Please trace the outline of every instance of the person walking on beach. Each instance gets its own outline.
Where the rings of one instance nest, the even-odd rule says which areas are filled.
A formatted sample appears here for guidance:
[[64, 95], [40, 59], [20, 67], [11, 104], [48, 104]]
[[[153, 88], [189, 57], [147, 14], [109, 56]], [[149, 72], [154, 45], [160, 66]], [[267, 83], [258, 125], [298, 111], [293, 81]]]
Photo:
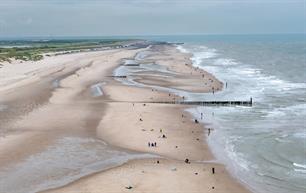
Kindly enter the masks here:
[[156, 147], [157, 143], [155, 141], [154, 143], [154, 147]]
[[201, 119], [203, 119], [203, 113], [201, 111]]
[[150, 142], [148, 142], [148, 147], [150, 147]]

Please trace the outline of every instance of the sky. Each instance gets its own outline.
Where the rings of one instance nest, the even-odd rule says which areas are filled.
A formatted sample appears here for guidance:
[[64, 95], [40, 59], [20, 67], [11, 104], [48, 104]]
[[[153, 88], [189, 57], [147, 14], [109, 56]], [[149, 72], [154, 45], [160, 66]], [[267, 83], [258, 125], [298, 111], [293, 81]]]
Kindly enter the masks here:
[[21, 37], [86, 36], [149, 35], [173, 35], [196, 34], [259, 34], [282, 33], [306, 33], [306, 0], [0, 0], [0, 38], [13, 37]]

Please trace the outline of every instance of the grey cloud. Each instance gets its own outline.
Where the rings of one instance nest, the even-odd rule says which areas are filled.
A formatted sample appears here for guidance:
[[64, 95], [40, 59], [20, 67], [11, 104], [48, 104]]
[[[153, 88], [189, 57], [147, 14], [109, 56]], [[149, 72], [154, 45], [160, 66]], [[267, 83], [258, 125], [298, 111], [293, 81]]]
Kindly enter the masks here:
[[9, 36], [37, 36], [60, 35], [64, 36], [71, 35], [131, 35], [166, 34], [223, 33], [289, 33], [293, 32], [300, 33], [305, 32], [304, 24], [306, 23], [305, 4], [303, 0], [226, 0], [126, 0], [20, 0], [0, 0], [0, 37]]

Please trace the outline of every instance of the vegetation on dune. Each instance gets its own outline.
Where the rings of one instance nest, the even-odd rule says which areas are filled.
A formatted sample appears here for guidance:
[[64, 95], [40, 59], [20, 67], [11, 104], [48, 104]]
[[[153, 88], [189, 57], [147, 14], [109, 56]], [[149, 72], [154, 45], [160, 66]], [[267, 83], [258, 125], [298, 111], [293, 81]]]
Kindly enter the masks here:
[[0, 41], [0, 61], [6, 61], [11, 62], [12, 59], [26, 61], [35, 61], [43, 59], [43, 53], [78, 51], [85, 51], [102, 48], [116, 46], [120, 46], [129, 40], [54, 40], [42, 41], [44, 40], [36, 41], [31, 41], [22, 40], [18, 41]]
[[13, 48], [5, 49], [1, 48], [0, 55], [0, 61], [6, 61], [10, 62], [12, 58], [13, 59], [27, 61], [29, 60], [34, 61], [41, 60], [43, 57], [41, 53], [41, 52], [33, 50], [23, 51], [19, 51], [15, 48]]

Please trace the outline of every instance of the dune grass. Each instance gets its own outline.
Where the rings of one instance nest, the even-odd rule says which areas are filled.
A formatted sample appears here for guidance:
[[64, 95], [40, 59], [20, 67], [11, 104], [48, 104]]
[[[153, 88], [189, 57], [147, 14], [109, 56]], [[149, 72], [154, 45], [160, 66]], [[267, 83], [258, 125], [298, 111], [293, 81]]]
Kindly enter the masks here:
[[21, 40], [17, 41], [0, 41], [0, 61], [6, 61], [10, 62], [12, 59], [24, 61], [35, 61], [43, 59], [45, 53], [52, 53], [70, 51], [89, 51], [93, 49], [98, 49], [100, 48], [122, 46], [125, 43], [131, 40], [51, 40], [45, 41], [41, 40], [37, 41], [32, 41]]

